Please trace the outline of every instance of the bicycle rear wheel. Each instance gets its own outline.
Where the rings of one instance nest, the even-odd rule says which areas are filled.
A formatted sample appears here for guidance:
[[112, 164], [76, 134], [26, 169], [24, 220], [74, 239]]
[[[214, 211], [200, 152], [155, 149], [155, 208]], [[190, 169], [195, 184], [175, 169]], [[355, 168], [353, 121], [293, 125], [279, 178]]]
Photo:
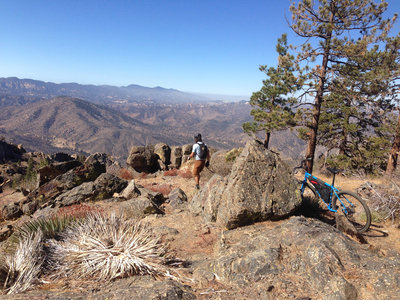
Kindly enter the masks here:
[[342, 211], [346, 217], [354, 226], [358, 233], [362, 233], [366, 232], [369, 228], [371, 224], [371, 214], [369, 209], [367, 205], [363, 199], [354, 193], [346, 191], [343, 191], [337, 194], [341, 201], [341, 203], [336, 196], [333, 202], [333, 207], [336, 211], [340, 206]]

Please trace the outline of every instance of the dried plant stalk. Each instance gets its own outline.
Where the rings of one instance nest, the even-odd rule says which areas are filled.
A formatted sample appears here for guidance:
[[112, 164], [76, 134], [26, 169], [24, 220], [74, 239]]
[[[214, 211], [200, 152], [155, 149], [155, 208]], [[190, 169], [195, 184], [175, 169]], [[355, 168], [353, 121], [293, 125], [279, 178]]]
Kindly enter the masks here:
[[0, 269], [3, 276], [1, 276], [1, 287], [6, 294], [13, 294], [22, 292], [32, 287], [35, 282], [39, 277], [44, 260], [44, 254], [42, 245], [43, 235], [42, 231], [40, 230], [27, 235], [25, 238], [20, 240], [19, 244], [14, 254], [12, 255], [5, 254], [5, 256], [1, 257]]

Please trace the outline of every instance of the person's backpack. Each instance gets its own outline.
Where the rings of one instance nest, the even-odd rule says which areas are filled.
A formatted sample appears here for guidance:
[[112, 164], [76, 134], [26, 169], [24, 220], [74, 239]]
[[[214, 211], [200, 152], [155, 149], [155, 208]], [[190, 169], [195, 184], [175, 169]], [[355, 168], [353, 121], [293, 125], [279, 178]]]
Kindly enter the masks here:
[[199, 153], [198, 155], [201, 160], [205, 160], [207, 158], [208, 148], [206, 144], [202, 143], [198, 143], [199, 147]]

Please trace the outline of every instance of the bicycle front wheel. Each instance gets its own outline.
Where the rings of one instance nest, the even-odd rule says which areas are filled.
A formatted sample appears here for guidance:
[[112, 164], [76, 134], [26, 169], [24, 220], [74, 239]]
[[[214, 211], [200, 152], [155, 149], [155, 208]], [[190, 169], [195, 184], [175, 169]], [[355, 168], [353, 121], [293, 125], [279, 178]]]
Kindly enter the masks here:
[[324, 208], [327, 205], [324, 205], [322, 200], [319, 196], [317, 192], [315, 191], [314, 187], [310, 185], [306, 182], [303, 187], [303, 190], [301, 194], [302, 202], [302, 206], [304, 213], [308, 216], [318, 216], [322, 213]]
[[369, 209], [367, 205], [363, 199], [354, 193], [346, 191], [343, 191], [337, 194], [341, 201], [338, 200], [336, 196], [333, 202], [333, 208], [336, 210], [340, 208], [346, 217], [354, 226], [358, 233], [362, 233], [366, 232], [369, 228], [371, 224], [371, 214]]

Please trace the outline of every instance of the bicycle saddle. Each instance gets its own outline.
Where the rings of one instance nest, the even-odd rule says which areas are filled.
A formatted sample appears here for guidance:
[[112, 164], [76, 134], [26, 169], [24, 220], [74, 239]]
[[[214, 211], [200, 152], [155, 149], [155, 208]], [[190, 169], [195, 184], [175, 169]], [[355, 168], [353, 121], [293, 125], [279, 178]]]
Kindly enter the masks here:
[[326, 169], [329, 171], [334, 174], [337, 174], [341, 172], [341, 170], [334, 168], [327, 167]]

